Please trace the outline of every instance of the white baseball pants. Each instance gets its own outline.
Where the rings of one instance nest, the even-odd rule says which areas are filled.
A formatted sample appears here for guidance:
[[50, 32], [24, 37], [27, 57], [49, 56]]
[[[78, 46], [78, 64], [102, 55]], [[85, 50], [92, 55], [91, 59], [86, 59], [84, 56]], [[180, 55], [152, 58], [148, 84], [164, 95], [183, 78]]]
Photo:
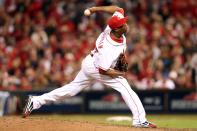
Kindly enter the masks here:
[[99, 74], [99, 73], [98, 69], [94, 66], [93, 62], [93, 58], [89, 55], [83, 60], [82, 64], [81, 69], [73, 81], [70, 83], [54, 90], [48, 93], [46, 93], [40, 96], [37, 96], [33, 97], [33, 108], [36, 109], [40, 108], [43, 105], [50, 102], [57, 102], [68, 97], [74, 96], [85, 88], [89, 86], [91, 80], [95, 79], [103, 83], [104, 84], [109, 86], [121, 93], [122, 96], [125, 102], [128, 106], [132, 112], [133, 116], [133, 124], [137, 124], [142, 123], [146, 121], [145, 112], [145, 111], [141, 102], [139, 98], [136, 93], [132, 90], [126, 79], [122, 77], [118, 77], [114, 78], [104, 75]]

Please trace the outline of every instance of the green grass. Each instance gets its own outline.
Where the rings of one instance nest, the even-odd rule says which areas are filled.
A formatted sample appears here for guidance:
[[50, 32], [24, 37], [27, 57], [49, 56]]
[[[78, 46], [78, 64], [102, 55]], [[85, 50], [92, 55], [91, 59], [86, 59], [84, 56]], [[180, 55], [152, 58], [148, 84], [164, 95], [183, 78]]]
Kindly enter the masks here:
[[154, 121], [159, 127], [164, 127], [179, 128], [197, 128], [197, 115], [151, 115], [153, 116], [148, 116], [148, 118], [150, 121]]
[[[193, 114], [191, 115], [149, 115], [147, 116], [148, 120], [152, 122], [157, 124], [159, 126], [157, 127], [172, 128], [197, 128], [197, 114]], [[128, 115], [114, 115], [116, 114], [110, 115], [103, 114], [99, 115], [91, 115], [88, 114], [84, 115], [31, 115], [34, 117], [45, 117], [50, 119], [54, 119], [72, 121], [85, 121], [102, 124], [113, 125], [129, 126], [132, 124], [128, 121], [120, 122], [108, 122], [105, 120], [109, 117], [116, 116], [130, 116]]]

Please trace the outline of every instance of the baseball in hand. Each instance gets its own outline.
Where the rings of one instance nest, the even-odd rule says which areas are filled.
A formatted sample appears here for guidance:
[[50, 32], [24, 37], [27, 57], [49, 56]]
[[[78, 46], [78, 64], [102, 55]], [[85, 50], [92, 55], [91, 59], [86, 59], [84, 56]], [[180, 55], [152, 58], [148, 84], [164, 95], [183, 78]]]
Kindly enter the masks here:
[[91, 13], [89, 9], [86, 9], [84, 12], [85, 17], [86, 16], [90, 16]]

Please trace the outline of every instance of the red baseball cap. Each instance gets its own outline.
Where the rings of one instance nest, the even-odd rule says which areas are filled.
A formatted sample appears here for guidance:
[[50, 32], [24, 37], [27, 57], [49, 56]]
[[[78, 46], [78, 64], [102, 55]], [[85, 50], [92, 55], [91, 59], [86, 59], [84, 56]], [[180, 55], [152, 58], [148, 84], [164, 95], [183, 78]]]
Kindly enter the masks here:
[[117, 29], [122, 26], [126, 23], [128, 17], [125, 17], [121, 18], [117, 16], [113, 16], [108, 20], [108, 24], [111, 29]]

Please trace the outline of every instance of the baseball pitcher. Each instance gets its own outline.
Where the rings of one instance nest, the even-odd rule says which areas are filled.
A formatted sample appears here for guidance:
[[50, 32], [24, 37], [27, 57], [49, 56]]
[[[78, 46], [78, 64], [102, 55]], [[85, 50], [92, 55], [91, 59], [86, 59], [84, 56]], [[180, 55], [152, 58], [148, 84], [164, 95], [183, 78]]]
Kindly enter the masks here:
[[124, 10], [116, 6], [99, 6], [97, 7], [93, 7], [89, 8], [84, 11], [84, 15], [89, 16], [94, 13], [103, 11], [101, 12], [111, 13], [112, 15], [107, 22], [107, 26], [103, 32], [99, 35], [96, 41], [96, 45], [95, 49], [91, 51], [91, 53], [84, 58], [81, 65], [81, 69], [73, 81], [67, 84], [48, 93], [44, 94], [40, 96], [29, 96], [28, 100], [23, 112], [23, 117], [29, 116], [32, 111], [39, 108], [43, 105], [50, 102], [57, 102], [70, 97], [74, 96], [85, 88], [88, 87], [93, 79], [98, 81], [120, 92], [125, 102], [130, 109], [133, 115], [133, 121], [132, 126], [137, 127], [156, 128], [156, 125], [147, 121], [145, 111], [143, 106], [139, 98], [135, 92], [131, 88], [129, 84], [125, 78], [124, 78], [128, 63], [126, 61], [125, 57], [126, 43], [126, 39], [125, 35], [128, 30], [128, 26], [126, 23], [128, 17], [124, 17]]

